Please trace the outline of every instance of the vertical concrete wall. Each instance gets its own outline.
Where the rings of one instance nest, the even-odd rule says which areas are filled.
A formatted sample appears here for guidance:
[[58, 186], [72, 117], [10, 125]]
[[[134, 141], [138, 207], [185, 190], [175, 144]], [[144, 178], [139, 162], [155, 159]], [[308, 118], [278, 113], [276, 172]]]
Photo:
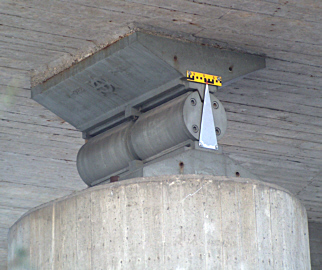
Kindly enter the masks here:
[[322, 268], [322, 223], [309, 222], [308, 226], [309, 228], [309, 232], [310, 250], [311, 262], [312, 270], [321, 270]]
[[94, 187], [66, 198], [52, 202], [25, 215], [9, 231], [9, 270], [24, 265], [32, 269], [182, 269], [310, 269], [310, 262], [307, 220], [306, 211], [299, 201], [288, 192], [276, 186], [248, 179], [190, 175], [140, 178]]

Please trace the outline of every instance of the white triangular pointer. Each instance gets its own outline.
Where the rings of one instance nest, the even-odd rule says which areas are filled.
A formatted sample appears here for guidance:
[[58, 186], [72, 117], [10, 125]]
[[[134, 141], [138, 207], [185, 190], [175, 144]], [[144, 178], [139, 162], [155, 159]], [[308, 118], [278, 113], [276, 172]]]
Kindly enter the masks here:
[[216, 134], [216, 129], [213, 116], [212, 105], [209, 91], [208, 84], [206, 84], [204, 96], [204, 99], [202, 115], [200, 132], [199, 145], [201, 147], [216, 150], [218, 150], [218, 146]]

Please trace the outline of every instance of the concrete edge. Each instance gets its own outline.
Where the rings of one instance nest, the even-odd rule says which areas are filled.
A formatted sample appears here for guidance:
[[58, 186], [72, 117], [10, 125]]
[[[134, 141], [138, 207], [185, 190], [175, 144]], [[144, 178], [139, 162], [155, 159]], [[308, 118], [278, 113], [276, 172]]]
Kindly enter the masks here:
[[111, 37], [107, 38], [102, 41], [98, 41], [88, 40], [94, 44], [86, 48], [82, 47], [75, 51], [75, 53], [63, 56], [47, 64], [41, 65], [35, 70], [30, 70], [30, 84], [32, 88], [45, 82], [58, 74], [84, 60], [98, 52], [105, 49], [122, 39], [134, 33], [138, 32], [182, 41], [183, 42], [188, 42], [231, 51], [253, 55], [266, 58], [266, 54], [259, 54], [241, 47], [231, 46], [228, 43], [213, 39], [209, 39], [196, 37], [190, 34], [168, 30], [166, 29], [135, 22], [120, 28], [119, 34], [115, 34]]
[[243, 47], [232, 46], [227, 42], [211, 38], [198, 37], [192, 34], [181, 32], [171, 30], [151, 25], [145, 23], [133, 22], [129, 27], [135, 32], [141, 32], [147, 34], [164, 37], [173, 39], [185, 42], [189, 42], [220, 49], [226, 50], [253, 55], [261, 57], [267, 58], [267, 55], [263, 53], [254, 52], [254, 50], [247, 49]]
[[92, 46], [86, 47], [88, 48], [81, 47], [75, 51], [75, 53], [63, 56], [55, 60], [54, 60], [47, 64], [44, 64], [30, 71], [30, 84], [32, 88], [45, 82], [58, 74], [84, 60], [98, 52], [110, 46], [118, 41], [123, 38], [130, 35], [135, 32], [128, 28], [124, 29], [120, 28], [120, 35], [116, 36], [114, 35], [109, 39], [101, 42], [90, 40], [88, 42], [92, 42]]
[[208, 175], [204, 175], [188, 174], [186, 175], [167, 175], [161, 176], [167, 179], [165, 180], [160, 180], [160, 176], [148, 177], [144, 177], [134, 178], [117, 182], [109, 183], [87, 188], [79, 191], [74, 192], [69, 195], [47, 202], [29, 210], [24, 214], [9, 228], [8, 232], [8, 236], [9, 236], [11, 229], [17, 225], [22, 219], [34, 212], [40, 209], [48, 206], [65, 200], [71, 198], [82, 195], [88, 192], [92, 192], [98, 190], [106, 189], [110, 189], [121, 186], [128, 186], [134, 184], [140, 183], [157, 182], [167, 182], [169, 183], [177, 181], [198, 180], [202, 181], [207, 180], [217, 181], [218, 183], [225, 182], [233, 182], [249, 184], [254, 184], [258, 186], [265, 186], [269, 188], [281, 191], [286, 193], [296, 200], [302, 207], [306, 215], [306, 209], [300, 200], [291, 192], [286, 189], [279, 186], [275, 184], [265, 182], [253, 179], [236, 177], [216, 176]]

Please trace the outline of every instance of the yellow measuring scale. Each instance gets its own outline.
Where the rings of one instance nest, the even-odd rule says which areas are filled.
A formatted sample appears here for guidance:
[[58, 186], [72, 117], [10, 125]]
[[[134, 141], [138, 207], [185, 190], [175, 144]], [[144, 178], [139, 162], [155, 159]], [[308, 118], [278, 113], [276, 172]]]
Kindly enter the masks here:
[[209, 85], [222, 86], [222, 78], [219, 76], [211, 75], [198, 72], [190, 71], [188, 69], [187, 74], [187, 80], [190, 81], [206, 84], [208, 83]]

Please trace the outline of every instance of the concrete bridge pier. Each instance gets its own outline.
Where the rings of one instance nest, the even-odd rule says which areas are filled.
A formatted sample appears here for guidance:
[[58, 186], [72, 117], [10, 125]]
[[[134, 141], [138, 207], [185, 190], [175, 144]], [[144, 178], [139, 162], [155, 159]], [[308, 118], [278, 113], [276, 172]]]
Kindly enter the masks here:
[[54, 269], [213, 269], [310, 269], [310, 262], [307, 217], [305, 209], [297, 198], [287, 191], [277, 186], [250, 179], [204, 175], [173, 175], [165, 176], [137, 178], [96, 186], [44, 205], [29, 212], [14, 224], [9, 233], [9, 269]]

